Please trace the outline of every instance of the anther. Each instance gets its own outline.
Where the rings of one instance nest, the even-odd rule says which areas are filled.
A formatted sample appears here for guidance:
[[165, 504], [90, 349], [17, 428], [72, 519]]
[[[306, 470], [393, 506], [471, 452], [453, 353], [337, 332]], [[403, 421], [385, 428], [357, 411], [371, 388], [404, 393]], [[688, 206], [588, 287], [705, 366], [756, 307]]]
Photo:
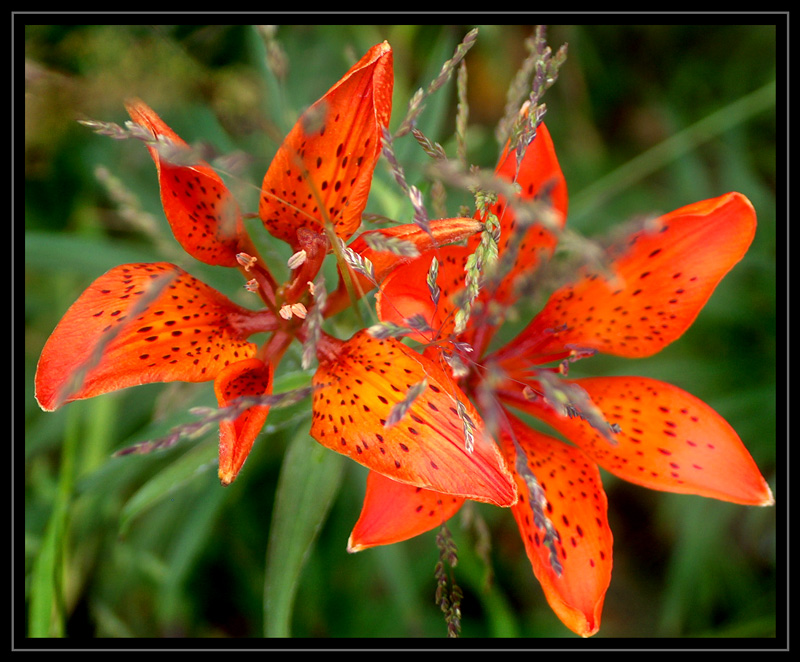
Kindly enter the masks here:
[[283, 319], [288, 320], [294, 316], [305, 320], [307, 313], [307, 308], [300, 302], [292, 304], [285, 303], [278, 312]]
[[247, 271], [254, 266], [257, 261], [257, 258], [243, 252], [236, 255], [237, 262]]
[[254, 278], [250, 280], [244, 285], [244, 288], [250, 292], [257, 292], [259, 287], [257, 280]]
[[287, 263], [290, 269], [295, 269], [305, 263], [307, 257], [307, 253], [303, 248], [301, 250], [293, 254], [289, 259]]

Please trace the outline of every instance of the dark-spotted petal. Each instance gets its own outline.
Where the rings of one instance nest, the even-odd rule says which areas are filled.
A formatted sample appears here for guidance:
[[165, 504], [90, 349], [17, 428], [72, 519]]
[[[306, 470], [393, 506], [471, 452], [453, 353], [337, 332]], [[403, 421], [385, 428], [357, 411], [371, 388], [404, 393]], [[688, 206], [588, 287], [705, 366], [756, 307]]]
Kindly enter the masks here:
[[[481, 419], [466, 397], [441, 367], [393, 338], [376, 339], [363, 330], [345, 342], [326, 337], [318, 348], [319, 366], [314, 378], [313, 414], [311, 434], [321, 444], [397, 481], [444, 493], [507, 506], [516, 501], [516, 490], [498, 447], [484, 432]], [[399, 407], [404, 412], [395, 423]], [[417, 395], [409, 399], [412, 389]]]
[[91, 397], [130, 386], [148, 383], [174, 381], [200, 382], [214, 379], [228, 364], [254, 356], [257, 347], [246, 340], [258, 315], [235, 304], [220, 293], [170, 263], [135, 263], [116, 267], [93, 282], [66, 313], [46, 343], [39, 360], [35, 379], [36, 397], [42, 409], [52, 410], [68, 401]]
[[723, 277], [744, 255], [753, 239], [756, 227], [755, 211], [747, 198], [737, 192], [687, 206], [661, 217], [627, 239], [612, 266], [613, 274], [609, 279], [597, 274], [589, 274], [555, 292], [545, 307], [503, 354], [508, 357], [524, 354], [530, 357], [560, 351], [568, 344], [596, 349], [602, 352], [633, 358], [652, 355], [681, 336], [692, 323]]
[[153, 133], [154, 139], [161, 139], [161, 144], [147, 145], [157, 169], [163, 209], [175, 237], [186, 251], [197, 259], [208, 264], [237, 267], [236, 254], [249, 246], [238, 205], [220, 176], [205, 162], [193, 155], [187, 144], [168, 127], [158, 115], [141, 100], [134, 99], [126, 102], [126, 107], [134, 122]]
[[[220, 421], [219, 469], [218, 474], [222, 485], [228, 485], [236, 478], [251, 450], [256, 437], [262, 429], [269, 411], [269, 407], [256, 405], [243, 410], [235, 419]], [[220, 407], [235, 405], [237, 398], [268, 395], [272, 392], [273, 369], [270, 363], [266, 364], [258, 358], [251, 358], [231, 364], [217, 375], [214, 386], [217, 399]]]
[[[566, 181], [557, 158], [552, 139], [544, 123], [540, 123], [534, 139], [528, 146], [518, 167], [516, 150], [509, 150], [508, 143], [501, 156], [495, 173], [497, 177], [519, 185], [518, 201], [510, 201], [502, 195], [489, 211], [497, 216], [500, 226], [500, 236], [498, 244], [499, 255], [507, 271], [491, 296], [498, 302], [513, 302], [514, 287], [520, 279], [534, 272], [552, 253], [558, 240], [558, 230], [565, 226], [568, 202]], [[540, 217], [532, 220], [523, 220], [513, 206], [520, 201], [526, 203], [540, 202], [543, 206], [537, 211]], [[478, 239], [473, 237], [469, 245], [474, 250], [478, 244]], [[548, 215], [548, 223], [541, 220], [544, 215]]]
[[615, 445], [579, 416], [563, 417], [539, 399], [532, 401], [520, 398], [515, 405], [545, 421], [578, 446], [600, 466], [621, 478], [651, 489], [698, 495], [748, 505], [772, 505], [774, 501], [770, 489], [750, 454], [733, 428], [707, 404], [678, 387], [651, 378], [618, 376], [569, 380], [584, 389], [609, 424], [618, 426], [619, 432], [613, 434]]
[[318, 101], [310, 107], [293, 128], [276, 154], [263, 180], [259, 214], [269, 232], [297, 248], [297, 228], [308, 227], [319, 233], [329, 221], [336, 234], [346, 240], [358, 229], [370, 189], [373, 171], [381, 150], [381, 127], [388, 126], [391, 110], [393, 81], [392, 50], [387, 41], [373, 47]]
[[514, 470], [520, 499], [512, 509], [534, 572], [552, 609], [567, 627], [583, 637], [591, 636], [599, 630], [604, 598], [611, 580], [613, 540], [607, 517], [607, 500], [596, 465], [580, 450], [528, 427], [518, 419], [509, 415], [510, 430], [501, 435], [501, 443], [509, 464]]

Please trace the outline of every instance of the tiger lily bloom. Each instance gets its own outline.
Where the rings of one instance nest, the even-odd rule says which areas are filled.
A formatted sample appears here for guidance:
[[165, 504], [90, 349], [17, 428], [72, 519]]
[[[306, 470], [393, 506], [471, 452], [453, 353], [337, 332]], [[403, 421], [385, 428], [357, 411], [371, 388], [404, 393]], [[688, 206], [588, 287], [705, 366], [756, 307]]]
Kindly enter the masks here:
[[[519, 498], [510, 505], [534, 572], [553, 611], [570, 630], [584, 637], [597, 633], [612, 568], [612, 535], [598, 466], [623, 479], [652, 489], [705, 496], [746, 505], [771, 505], [774, 501], [769, 487], [736, 432], [708, 405], [673, 385], [640, 376], [566, 379], [568, 364], [598, 352], [631, 358], [650, 356], [683, 335], [723, 277], [745, 254], [754, 236], [757, 217], [746, 197], [736, 192], [689, 205], [648, 222], [612, 249], [607, 270], [583, 271], [570, 283], [559, 288], [518, 336], [500, 348], [489, 352], [489, 341], [502, 322], [504, 310], [524, 294], [516, 285], [530, 280], [552, 254], [567, 215], [567, 187], [546, 127], [541, 123], [518, 168], [515, 153], [506, 149], [495, 175], [519, 186], [516, 201], [500, 196], [481, 218], [494, 214], [499, 224], [498, 263], [507, 269], [476, 296], [466, 325], [457, 319], [465, 286], [465, 266], [481, 240], [423, 252], [419, 257], [395, 267], [381, 283], [375, 302], [380, 320], [402, 326], [417, 319], [406, 335], [424, 344], [421, 354], [404, 345], [404, 360], [371, 361], [382, 368], [382, 380], [405, 391], [414, 383], [405, 377], [406, 367], [416, 361], [448, 387], [449, 398], [467, 404], [478, 435], [494, 431]], [[435, 489], [374, 471], [369, 473], [363, 509], [347, 543], [350, 552], [404, 540], [441, 525], [463, 505], [465, 498], [452, 489]], [[521, 224], [516, 210], [521, 203], [545, 203], [549, 221]], [[395, 425], [409, 429], [437, 425], [423, 403]], [[534, 429], [512, 413], [512, 408], [538, 418], [562, 434], [572, 445]], [[362, 353], [350, 366], [348, 384], [367, 375]], [[372, 451], [382, 427], [374, 424], [361, 435]], [[438, 471], [457, 481], [462, 464], [444, 466], [437, 460]], [[430, 474], [421, 452], [412, 470]]]
[[[373, 47], [318, 101], [305, 112], [279, 148], [263, 180], [259, 214], [268, 232], [293, 246], [292, 278], [280, 286], [254, 247], [243, 224], [240, 208], [219, 175], [199, 157], [143, 101], [133, 100], [126, 105], [137, 131], [143, 134], [157, 169], [163, 208], [175, 238], [190, 255], [207, 264], [240, 269], [247, 282], [246, 288], [260, 297], [262, 309], [243, 308], [174, 264], [163, 262], [120, 265], [94, 281], [65, 314], [43, 348], [35, 378], [36, 399], [48, 412], [70, 401], [92, 397], [139, 384], [176, 381], [195, 382], [214, 381], [214, 391], [221, 408], [244, 396], [269, 396], [275, 368], [292, 339], [304, 339], [303, 319], [315, 303], [309, 286], [319, 270], [333, 238], [348, 240], [358, 228], [367, 200], [374, 167], [380, 155], [382, 129], [390, 120], [393, 82], [391, 46], [385, 42]], [[269, 407], [257, 404], [220, 423], [219, 476], [223, 485], [234, 481], [267, 417]], [[260, 347], [247, 339], [256, 332], [268, 332], [269, 339]]]

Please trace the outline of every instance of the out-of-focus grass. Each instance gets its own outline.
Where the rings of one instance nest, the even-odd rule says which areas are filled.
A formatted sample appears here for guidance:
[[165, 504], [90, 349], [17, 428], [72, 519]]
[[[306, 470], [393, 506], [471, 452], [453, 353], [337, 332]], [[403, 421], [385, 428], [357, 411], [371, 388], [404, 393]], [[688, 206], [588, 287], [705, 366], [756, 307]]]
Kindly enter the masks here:
[[[81, 117], [123, 123], [125, 97], [141, 96], [187, 141], [204, 141], [221, 153], [243, 152], [251, 159], [227, 181], [246, 210], [256, 210], [258, 187], [280, 140], [303, 108], [318, 99], [369, 46], [388, 38], [395, 52], [394, 128], [414, 91], [430, 81], [471, 26], [285, 26], [275, 36], [287, 54], [288, 76], [280, 81], [267, 66], [259, 33], [248, 26], [29, 26], [26, 31], [25, 187], [25, 551], [26, 631], [29, 635], [81, 637], [263, 637], [265, 568], [276, 487], [284, 453], [310, 425], [308, 401], [272, 413], [239, 479], [226, 490], [217, 484], [215, 433], [158, 454], [111, 459], [112, 451], [164, 434], [189, 417], [190, 406], [215, 404], [210, 385], [178, 384], [138, 387], [42, 413], [34, 401], [32, 380], [39, 351], [63, 313], [94, 278], [123, 262], [172, 260], [244, 304], [247, 300], [239, 279], [188, 259], [172, 239], [160, 206], [153, 164], [142, 145], [96, 136], [74, 121]], [[776, 141], [774, 91], [776, 30], [769, 26], [552, 26], [548, 38], [553, 49], [569, 41], [569, 59], [546, 97], [548, 122], [571, 193], [570, 227], [591, 236], [632, 218], [736, 190], [751, 198], [760, 222], [753, 248], [721, 284], [686, 336], [649, 360], [629, 361], [599, 357], [576, 364], [574, 373], [642, 374], [674, 383], [708, 402], [736, 428], [775, 490], [776, 406]], [[615, 542], [615, 566], [599, 637], [775, 637], [778, 591], [776, 509], [745, 508], [694, 497], [649, 492], [604, 475]], [[439, 637], [447, 633], [434, 601], [435, 532], [395, 546], [348, 555], [344, 548], [363, 496], [365, 471], [348, 461], [342, 469], [341, 488], [302, 569], [288, 628], [297, 637]], [[460, 548], [455, 578], [464, 590], [462, 636], [570, 637], [546, 605], [509, 512], [479, 506], [474, 509], [491, 530], [491, 575], [475, 549], [475, 528], [463, 528], [460, 515], [448, 525]], [[469, 161], [491, 169], [498, 151], [492, 134], [531, 27], [481, 25], [477, 43], [467, 57], [470, 110]], [[419, 128], [454, 156], [455, 85], [451, 83], [429, 100]], [[413, 210], [381, 163], [367, 211], [410, 221]], [[395, 145], [409, 178], [420, 185], [425, 157], [410, 136]], [[122, 206], [97, 179], [100, 166], [123, 184], [135, 203]], [[286, 257], [253, 221], [249, 227], [266, 256]], [[276, 389], [294, 387], [303, 374], [285, 374]]]

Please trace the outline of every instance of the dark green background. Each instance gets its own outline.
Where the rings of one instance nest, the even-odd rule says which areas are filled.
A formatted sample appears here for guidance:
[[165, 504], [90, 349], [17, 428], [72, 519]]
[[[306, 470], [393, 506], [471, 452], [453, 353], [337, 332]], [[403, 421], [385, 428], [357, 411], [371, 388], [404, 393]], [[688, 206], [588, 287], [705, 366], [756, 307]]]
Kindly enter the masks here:
[[[63, 313], [91, 281], [115, 265], [136, 260], [174, 261], [238, 301], [247, 301], [239, 275], [195, 263], [174, 242], [161, 212], [154, 166], [141, 143], [97, 136], [74, 120], [81, 117], [123, 123], [124, 98], [143, 97], [187, 142], [204, 141], [220, 153], [243, 152], [251, 159], [229, 184], [248, 212], [256, 209], [258, 187], [280, 139], [303, 108], [317, 99], [372, 45], [388, 38], [395, 52], [394, 129], [415, 90], [428, 84], [471, 26], [285, 26], [276, 35], [288, 57], [288, 76], [282, 85], [265, 66], [263, 41], [248, 26], [37, 26], [25, 28], [25, 587], [27, 632], [74, 637], [262, 637], [265, 558], [278, 474], [286, 444], [309, 428], [309, 402], [274, 412], [235, 485], [223, 490], [215, 477], [215, 431], [155, 455], [110, 459], [110, 453], [190, 421], [189, 406], [215, 404], [211, 384], [150, 385], [68, 405], [55, 413], [43, 413], [33, 399], [33, 376], [40, 349]], [[735, 427], [774, 490], [777, 508], [747, 508], [700, 498], [647, 491], [604, 474], [614, 540], [614, 570], [599, 637], [776, 637], [776, 603], [783, 599], [775, 521], [785, 495], [776, 481], [776, 102], [768, 85], [777, 78], [775, 26], [553, 26], [548, 28], [551, 47], [569, 42], [569, 57], [555, 86], [546, 95], [548, 123], [570, 191], [569, 227], [591, 237], [627, 220], [737, 190], [754, 202], [760, 224], [751, 250], [725, 279], [685, 337], [650, 359], [632, 361], [599, 356], [576, 365], [572, 374], [640, 374], [672, 382], [706, 401]], [[340, 490], [301, 575], [290, 631], [296, 637], [445, 637], [445, 623], [434, 602], [435, 532], [398, 545], [348, 556], [345, 542], [360, 509], [366, 470], [348, 461]], [[483, 505], [474, 509], [491, 530], [491, 588], [486, 589], [487, 570], [475, 548], [475, 527], [464, 529], [458, 516], [449, 523], [460, 553], [454, 577], [464, 591], [462, 636], [572, 637], [549, 609], [533, 575], [510, 513]], [[492, 130], [503, 111], [506, 89], [523, 58], [528, 26], [483, 26], [469, 56], [469, 161], [491, 169], [498, 153]], [[451, 82], [428, 102], [419, 127], [454, 156], [455, 83]], [[410, 222], [412, 211], [381, 162], [367, 210]], [[154, 228], [149, 233], [133, 227], [94, 174], [100, 166], [122, 181]], [[426, 157], [409, 136], [396, 145], [410, 180], [419, 184]], [[254, 221], [249, 227], [267, 255], [286, 258]], [[287, 389], [304, 383], [292, 354], [282, 386]], [[43, 633], [47, 605], [59, 605]], [[459, 210], [455, 194], [449, 212]]]

